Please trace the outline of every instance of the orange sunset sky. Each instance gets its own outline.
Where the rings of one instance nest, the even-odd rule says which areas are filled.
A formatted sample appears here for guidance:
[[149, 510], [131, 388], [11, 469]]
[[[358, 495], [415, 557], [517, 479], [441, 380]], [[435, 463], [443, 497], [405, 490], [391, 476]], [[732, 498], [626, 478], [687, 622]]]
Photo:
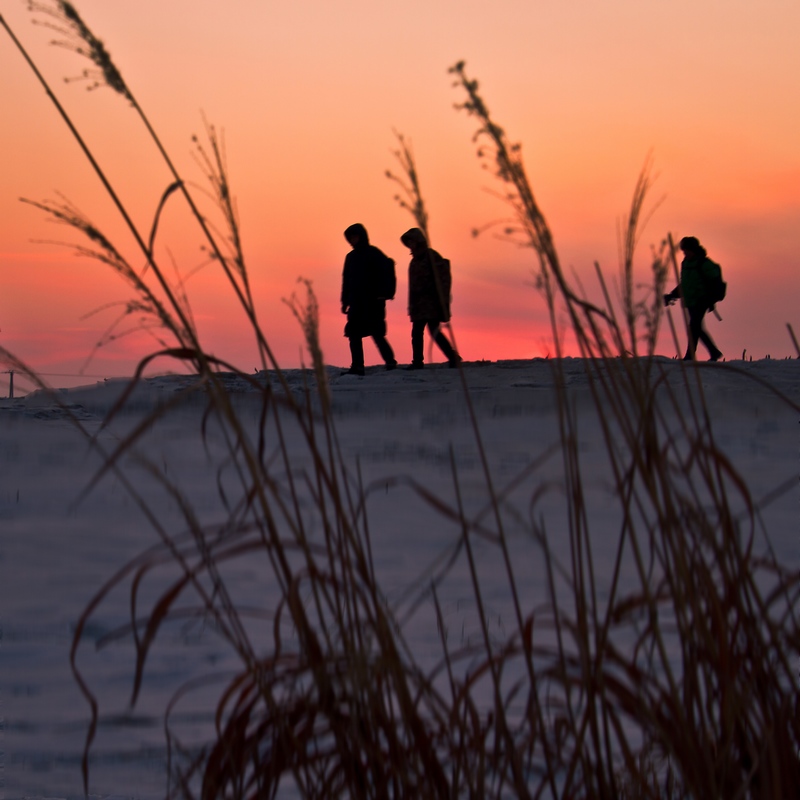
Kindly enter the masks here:
[[[532, 286], [533, 254], [486, 234], [474, 240], [470, 231], [507, 213], [491, 191], [501, 188], [475, 156], [475, 120], [453, 106], [465, 99], [446, 70], [463, 58], [490, 109], [513, 141], [520, 141], [526, 169], [563, 261], [599, 303], [594, 261], [614, 280], [619, 268], [617, 229], [649, 152], [657, 178], [647, 208], [656, 208], [641, 236], [636, 267], [642, 283], [649, 278], [650, 248], [666, 236], [696, 235], [722, 267], [729, 286], [720, 321], [708, 318], [707, 327], [728, 359], [795, 356], [787, 322], [800, 334], [800, 52], [800, 5], [794, 0], [625, 0], [556, 2], [552, 0], [412, 0], [397, 4], [378, 0], [76, 0], [75, 6], [109, 52], [184, 176], [202, 189], [202, 174], [192, 158], [191, 136], [203, 133], [203, 115], [224, 133], [230, 178], [237, 201], [246, 257], [264, 328], [281, 365], [295, 368], [303, 355], [303, 339], [286, 303], [300, 277], [311, 279], [321, 307], [322, 344], [327, 363], [347, 366], [349, 358], [338, 301], [347, 225], [362, 221], [374, 242], [398, 262], [398, 298], [389, 306], [389, 338], [401, 363], [410, 361], [410, 329], [405, 306], [407, 253], [398, 238], [413, 220], [394, 200], [396, 189], [384, 173], [396, 169], [394, 128], [411, 140], [430, 217], [432, 244], [453, 262], [453, 326], [465, 360], [527, 358], [553, 353], [543, 300]], [[130, 294], [119, 278], [101, 264], [76, 257], [64, 243], [78, 239], [18, 199], [57, 199], [60, 193], [85, 212], [135, 264], [141, 260], [91, 169], [9, 37], [0, 29], [2, 187], [0, 202], [0, 343], [61, 387], [127, 374], [155, 344], [140, 333], [106, 344], [86, 361]], [[106, 88], [86, 92], [86, 83], [63, 83], [89, 65], [73, 52], [49, 45], [53, 33], [32, 23], [26, 0], [0, 0], [0, 12], [38, 64], [144, 231], [170, 178], [137, 117], [123, 98]], [[248, 370], [257, 366], [247, 326], [217, 268], [207, 264], [187, 284], [198, 327], [208, 349]], [[177, 195], [167, 207], [159, 236], [161, 259], [186, 276], [204, 263], [198, 238], [188, 235]], [[676, 354], [664, 325], [659, 352]], [[381, 361], [367, 340], [367, 364]], [[8, 376], [0, 373], [0, 396], [7, 394]]]

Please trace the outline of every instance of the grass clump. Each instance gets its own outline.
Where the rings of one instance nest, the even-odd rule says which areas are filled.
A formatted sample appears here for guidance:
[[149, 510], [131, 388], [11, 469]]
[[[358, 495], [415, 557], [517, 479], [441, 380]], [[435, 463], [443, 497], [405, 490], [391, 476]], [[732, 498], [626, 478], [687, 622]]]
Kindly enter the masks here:
[[[552, 360], [562, 472], [563, 524], [540, 514], [543, 499], [553, 492], [548, 450], [505, 486], [498, 486], [484, 451], [480, 426], [465, 392], [482, 468], [484, 508], [470, 512], [455, 456], [451, 452], [452, 497], [440, 497], [408, 476], [397, 478], [459, 534], [450, 552], [397, 602], [389, 602], [376, 576], [369, 502], [376, 490], [340, 448], [319, 336], [318, 306], [311, 284], [287, 301], [304, 333], [314, 376], [301, 396], [291, 392], [256, 313], [221, 141], [211, 125], [197, 151], [221, 220], [219, 234], [202, 212], [107, 53], [70, 3], [34, 4], [93, 61], [101, 76], [131, 104], [172, 173], [147, 236], [133, 224], [124, 205], [35, 65], [29, 62], [134, 235], [142, 271], [68, 202], [33, 204], [83, 236], [79, 251], [112, 267], [132, 289], [124, 317], [135, 315], [160, 336], [158, 349], [140, 362], [130, 389], [157, 358], [190, 368], [205, 391], [203, 441], [225, 445], [217, 464], [221, 514], [210, 522], [192, 506], [178, 483], [153, 464], [147, 465], [181, 515], [176, 527], [157, 515], [124, 472], [124, 460], [155, 427], [164, 408], [140, 421], [105, 457], [105, 472], [114, 471], [142, 508], [159, 540], [98, 589], [77, 624], [71, 655], [75, 677], [92, 710], [83, 769], [88, 793], [90, 754], [100, 715], [98, 702], [78, 663], [87, 627], [115, 590], [130, 594], [130, 620], [111, 636], [133, 642], [131, 704], [138, 702], [158, 639], [175, 621], [200, 620], [225, 642], [235, 669], [181, 687], [164, 713], [169, 762], [166, 796], [214, 798], [275, 797], [289, 782], [302, 797], [786, 797], [800, 784], [796, 667], [800, 638], [795, 614], [798, 574], [755, 546], [763, 538], [758, 503], [717, 442], [702, 389], [701, 364], [682, 365], [684, 381], [675, 384], [654, 354], [663, 285], [675, 255], [669, 239], [653, 256], [652, 281], [643, 296], [637, 296], [633, 262], [651, 176], [649, 160], [640, 176], [622, 233], [620, 296], [614, 299], [598, 266], [599, 304], [575, 289], [562, 268], [551, 233], [528, 181], [519, 146], [510, 144], [461, 62], [452, 68], [466, 110], [479, 124], [476, 140], [504, 187], [513, 218], [507, 233], [522, 238], [535, 255], [538, 285], [550, 314], [556, 358]], [[161, 209], [182, 197], [259, 347], [261, 374], [245, 373], [213, 356], [201, 343], [183, 286], [168, 282], [155, 246]], [[600, 571], [579, 435], [581, 416], [566, 388], [558, 321], [565, 314], [586, 369], [593, 408], [603, 436], [615, 509], [612, 568]], [[463, 644], [449, 639], [440, 592], [457, 564], [468, 574], [479, 627], [477, 637]], [[507, 529], [525, 518], [528, 544], [545, 568], [546, 603], [528, 604]], [[406, 638], [401, 611], [427, 605], [436, 616], [442, 649], [433, 666], [424, 667]], [[214, 686], [213, 730], [200, 744], [183, 741], [174, 723], [176, 708], [207, 686]], [[479, 564], [487, 548], [499, 555], [513, 612], [497, 638]], [[400, 135], [401, 202], [426, 231], [428, 219], [410, 146]], [[228, 568], [242, 558], [257, 564], [270, 599], [255, 607], [241, 602]], [[226, 390], [225, 374], [234, 372], [259, 398], [255, 419], [241, 412]], [[529, 514], [512, 507], [510, 496], [525, 487]], [[111, 424], [130, 395], [125, 393], [106, 421]], [[563, 561], [553, 546], [558, 539], [568, 541]], [[0, 16], [0, 23], [26, 58], [24, 49]]]
[[[599, 593], [595, 550], [578, 445], [578, 414], [566, 391], [558, 359], [554, 363], [566, 484], [571, 562], [562, 575], [571, 602], [564, 606], [552, 587], [552, 607], [561, 635], [550, 665], [551, 688], [558, 685], [564, 711], [557, 753], [566, 775], [563, 793], [602, 797], [619, 794], [623, 787], [630, 796], [731, 796], [776, 797], [793, 792], [798, 779], [800, 728], [792, 717], [797, 695], [797, 620], [794, 610], [798, 576], [773, 557], [755, 556], [755, 539], [768, 533], [760, 529], [758, 503], [716, 441], [697, 366], [686, 369], [683, 389], [669, 383], [663, 363], [653, 358], [659, 306], [669, 260], [674, 263], [674, 245], [655, 255], [650, 301], [637, 301], [633, 295], [632, 255], [650, 176], [648, 163], [638, 181], [625, 235], [620, 323], [601, 272], [597, 270], [604, 305], [597, 305], [573, 290], [562, 269], [548, 227], [527, 180], [520, 153], [494, 121], [462, 62], [451, 69], [467, 98], [462, 108], [479, 121], [480, 156], [493, 160], [515, 218], [515, 227], [539, 258], [538, 281], [550, 310], [555, 348], [560, 352], [557, 313], [565, 312], [589, 376], [593, 401], [605, 441], [618, 511], [619, 531], [613, 573], [604, 577], [608, 595]], [[644, 318], [646, 358], [636, 358], [638, 319]], [[634, 586], [621, 579], [621, 566], [628, 556], [636, 567]], [[656, 756], [669, 766], [665, 770], [651, 771]], [[634, 628], [636, 637], [623, 646], [624, 634]], [[668, 780], [667, 787], [655, 784], [656, 773]]]

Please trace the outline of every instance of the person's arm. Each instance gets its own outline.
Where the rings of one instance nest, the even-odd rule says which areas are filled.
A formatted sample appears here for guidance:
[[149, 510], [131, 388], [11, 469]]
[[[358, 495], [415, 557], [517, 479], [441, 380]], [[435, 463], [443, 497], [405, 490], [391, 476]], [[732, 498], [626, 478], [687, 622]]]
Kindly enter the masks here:
[[664, 305], [667, 306], [672, 304], [676, 300], [681, 297], [681, 292], [680, 285], [677, 285], [671, 292], [664, 295]]
[[351, 281], [350, 272], [347, 259], [345, 260], [342, 277], [341, 304], [341, 308], [343, 315], [348, 312], [351, 302], [351, 292], [350, 285]]

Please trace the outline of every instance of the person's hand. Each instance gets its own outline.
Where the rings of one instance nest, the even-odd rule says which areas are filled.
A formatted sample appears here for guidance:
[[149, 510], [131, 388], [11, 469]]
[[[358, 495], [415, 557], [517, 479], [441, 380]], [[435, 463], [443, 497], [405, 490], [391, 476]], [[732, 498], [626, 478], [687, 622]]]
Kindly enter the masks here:
[[663, 296], [664, 304], [665, 307], [669, 306], [673, 304], [675, 300], [675, 297], [670, 293], [671, 294], [666, 294]]

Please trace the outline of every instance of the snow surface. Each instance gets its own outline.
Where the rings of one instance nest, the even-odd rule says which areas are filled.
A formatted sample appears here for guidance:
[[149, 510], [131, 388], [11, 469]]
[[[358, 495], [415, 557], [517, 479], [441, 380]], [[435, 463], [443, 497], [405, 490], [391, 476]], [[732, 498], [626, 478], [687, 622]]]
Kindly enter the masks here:
[[[89, 710], [72, 677], [68, 659], [75, 622], [94, 593], [128, 560], [156, 542], [155, 534], [118, 476], [106, 475], [86, 497], [81, 495], [102, 462], [63, 408], [109, 448], [147, 412], [191, 388], [193, 378], [172, 376], [147, 379], [133, 394], [125, 411], [106, 429], [101, 422], [126, 384], [117, 380], [59, 393], [60, 404], [44, 392], [0, 402], [0, 707], [3, 721], [1, 796], [83, 798], [80, 764]], [[376, 571], [388, 599], [400, 602], [406, 590], [457, 540], [458, 530], [440, 519], [398, 476], [410, 476], [450, 503], [454, 497], [453, 460], [467, 511], [476, 515], [486, 503], [485, 478], [459, 371], [435, 364], [420, 372], [371, 368], [363, 379], [328, 368], [338, 438], [346, 459], [376, 490], [369, 495], [369, 514]], [[87, 630], [80, 663], [100, 702], [101, 722], [93, 752], [90, 791], [93, 796], [155, 798], [165, 792], [163, 712], [175, 689], [189, 679], [231, 667], [230, 654], [199, 622], [171, 627], [154, 651], [139, 703], [129, 708], [133, 648], [121, 640], [97, 650], [90, 644], [129, 620], [129, 595], [121, 590], [101, 607]], [[763, 507], [763, 519], [783, 563], [800, 564], [800, 511], [797, 481], [800, 464], [800, 360], [737, 362], [689, 367], [673, 360], [658, 359], [673, 386], [700, 378], [717, 442], [745, 478], [756, 500], [782, 485], [786, 489]], [[559, 451], [545, 455], [558, 440], [551, 361], [536, 360], [466, 364], [463, 371], [496, 487], [514, 486], [508, 501], [522, 512], [508, 519], [523, 604], [533, 606], [546, 600], [540, 548], [532, 544], [526, 524], [532, 487], [551, 483], [555, 488], [535, 508], [551, 535], [555, 556], [567, 554], [558, 533], [564, 514], [557, 489], [562, 469]], [[201, 434], [203, 395], [198, 391], [176, 403], [141, 444], [140, 450], [181, 488], [203, 520], [221, 515], [215, 461], [223, 450], [212, 431], [205, 446]], [[575, 401], [584, 480], [593, 508], [599, 574], [610, 567], [613, 547], [604, 552], [603, 535], [616, 536], [603, 438], [582, 362], [567, 358], [563, 363], [569, 396]], [[467, 571], [457, 567], [441, 590], [447, 635], [464, 643], [479, 632]], [[501, 638], [511, 616], [506, 577], [499, 560], [488, 549], [480, 566], [492, 635]], [[432, 664], [441, 651], [431, 603], [419, 607], [406, 623], [406, 634], [419, 661]], [[181, 527], [181, 519], [167, 496], [141, 465], [128, 461], [124, 470], [165, 524]], [[263, 602], [264, 582], [260, 565], [252, 559], [230, 569], [240, 602]], [[201, 692], [175, 716], [187, 740], [203, 738], [212, 714]], [[257, 406], [245, 380], [230, 378], [228, 388], [243, 419], [256, 426]], [[316, 391], [310, 373], [292, 369], [286, 373], [291, 392]], [[296, 447], [300, 469], [305, 458], [297, 431], [287, 430], [290, 449]]]

